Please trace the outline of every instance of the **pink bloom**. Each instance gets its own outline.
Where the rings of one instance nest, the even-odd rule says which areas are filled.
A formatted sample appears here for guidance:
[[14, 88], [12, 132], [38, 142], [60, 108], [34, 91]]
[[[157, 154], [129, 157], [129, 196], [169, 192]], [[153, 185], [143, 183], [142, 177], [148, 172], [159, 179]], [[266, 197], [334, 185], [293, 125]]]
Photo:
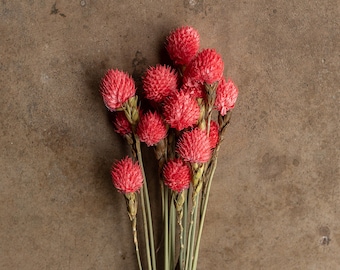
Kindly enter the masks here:
[[184, 160], [193, 163], [204, 163], [208, 161], [211, 157], [211, 153], [210, 142], [208, 137], [205, 131], [198, 128], [183, 133], [179, 140], [177, 144], [177, 151]]
[[156, 101], [157, 102], [161, 102], [164, 98], [172, 93], [177, 90], [178, 80], [177, 74], [174, 70], [167, 66], [158, 65], [155, 67], [151, 67], [147, 70], [144, 78], [143, 79], [143, 86], [145, 93], [145, 97], [150, 100]]
[[135, 163], [128, 156], [123, 159], [114, 163], [111, 170], [111, 174], [113, 183], [119, 192], [124, 193], [132, 193], [140, 190], [143, 184], [143, 178], [140, 166], [137, 162]]
[[215, 148], [219, 140], [219, 126], [217, 122], [215, 121], [211, 121], [210, 124], [209, 139], [210, 143], [210, 147], [211, 149]]
[[163, 113], [165, 120], [171, 127], [176, 129], [180, 131], [185, 128], [190, 127], [196, 124], [199, 118], [200, 114], [200, 109], [197, 102], [195, 98], [188, 93], [182, 92], [177, 92], [172, 95], [165, 100], [163, 109]]
[[173, 62], [177, 65], [187, 65], [193, 60], [197, 53], [199, 48], [199, 35], [197, 31], [191, 27], [186, 26], [176, 29], [171, 32], [167, 38], [167, 42], [166, 49], [169, 55]]
[[167, 129], [165, 124], [163, 121], [162, 117], [156, 112], [152, 113], [153, 112], [149, 112], [141, 116], [137, 129], [137, 134], [142, 142], [144, 142], [149, 146], [156, 144], [161, 140], [165, 138], [167, 134]]
[[198, 98], [205, 98], [205, 88], [203, 84], [198, 84], [191, 86], [187, 84], [183, 84], [180, 90], [181, 91], [185, 92], [183, 93], [188, 93], [193, 97], [197, 99]]
[[131, 125], [126, 117], [124, 112], [118, 111], [117, 113], [116, 111], [115, 117], [113, 122], [114, 126], [114, 130], [119, 134], [121, 135], [125, 135], [131, 133], [132, 131]]
[[185, 71], [184, 76], [184, 82], [193, 82], [191, 83], [197, 82], [202, 83], [211, 84], [221, 79], [223, 75], [224, 65], [223, 61], [220, 55], [213, 49], [205, 49], [200, 52], [197, 56], [190, 64]]
[[166, 185], [172, 190], [178, 192], [180, 192], [184, 190], [184, 189], [188, 189], [190, 185], [191, 176], [191, 172], [189, 167], [180, 159], [176, 159], [174, 160], [168, 161], [165, 165], [163, 169], [164, 183]]
[[230, 109], [234, 108], [238, 95], [238, 89], [230, 78], [227, 82], [224, 78], [223, 78], [220, 82], [217, 88], [216, 95], [215, 106], [222, 116], [224, 116]]
[[113, 111], [121, 107], [127, 100], [135, 95], [136, 91], [135, 84], [131, 76], [124, 72], [117, 70], [110, 69], [103, 78], [101, 82], [100, 89], [105, 104], [107, 108], [111, 111]]

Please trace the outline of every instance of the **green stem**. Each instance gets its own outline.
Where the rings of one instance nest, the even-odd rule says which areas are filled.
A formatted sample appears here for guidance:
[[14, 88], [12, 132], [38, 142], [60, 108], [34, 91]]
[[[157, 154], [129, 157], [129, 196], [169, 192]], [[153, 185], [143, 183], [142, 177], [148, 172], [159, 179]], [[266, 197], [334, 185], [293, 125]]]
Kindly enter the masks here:
[[202, 201], [203, 206], [202, 210], [201, 215], [199, 226], [198, 236], [197, 237], [197, 241], [195, 249], [193, 265], [192, 270], [196, 270], [197, 266], [198, 256], [203, 228], [208, 203], [210, 190], [213, 177], [216, 169], [217, 161], [217, 155], [216, 158], [213, 162], [214, 162], [212, 170], [207, 184], [207, 188], [205, 196]]
[[174, 265], [175, 261], [174, 259], [175, 257], [176, 239], [176, 212], [175, 205], [174, 194], [172, 194], [170, 203], [170, 223], [169, 221], [170, 227], [170, 269], [174, 269]]
[[164, 187], [165, 194], [164, 199], [164, 270], [169, 270], [169, 223], [168, 218], [169, 220], [169, 214], [168, 201], [169, 191], [167, 187]]
[[137, 225], [136, 218], [137, 217], [133, 218], [132, 223], [132, 228], [134, 241], [136, 253], [139, 269], [142, 270], [142, 266], [139, 250], [138, 244], [137, 229]]
[[193, 202], [191, 211], [190, 216], [190, 223], [188, 235], [186, 264], [185, 270], [191, 270], [192, 268], [193, 252], [195, 240], [196, 227], [197, 223], [197, 204], [199, 197], [199, 193], [196, 193], [194, 189], [193, 192]]
[[214, 154], [212, 160], [211, 168], [208, 168], [207, 173], [209, 173], [208, 183], [206, 183], [206, 189], [203, 190], [203, 195], [201, 204], [201, 214], [200, 219], [199, 228], [195, 250], [193, 266], [192, 270], [196, 270], [197, 266], [200, 243], [203, 230], [203, 227], [206, 214], [209, 197], [211, 186], [212, 181], [217, 165], [218, 154], [221, 144], [223, 140], [223, 136], [229, 123], [230, 123], [231, 111], [228, 111], [228, 113], [225, 117], [221, 117], [221, 120], [225, 120], [223, 121], [223, 125], [221, 128], [219, 136], [220, 136], [220, 139], [216, 148], [214, 151]]
[[[179, 213], [178, 221], [180, 228], [180, 247], [179, 264], [180, 270], [182, 270], [184, 267], [185, 262], [186, 242], [187, 222], [187, 211], [188, 203], [187, 205], [188, 196], [186, 196], [186, 200], [184, 202], [183, 207], [180, 214]], [[190, 192], [186, 193], [189, 194], [189, 193]]]
[[147, 259], [148, 269], [151, 270], [152, 270], [151, 260], [150, 249], [149, 235], [147, 225], [147, 217], [146, 213], [145, 204], [143, 193], [144, 188], [142, 185], [141, 191], [142, 195], [141, 197], [142, 211], [143, 219], [144, 231], [146, 250]]
[[145, 231], [147, 229], [149, 238], [145, 240], [150, 242], [149, 252], [151, 252], [151, 255], [152, 269], [157, 269], [156, 264], [156, 260], [154, 242], [153, 229], [151, 211], [150, 203], [147, 184], [145, 173], [144, 169], [142, 156], [141, 151], [140, 141], [139, 136], [135, 135], [136, 144], [137, 156], [138, 161], [141, 168], [142, 173], [144, 181], [143, 182], [142, 195], [142, 199], [144, 196], [145, 203], [143, 208], [145, 207], [146, 209], [147, 227], [145, 227]]

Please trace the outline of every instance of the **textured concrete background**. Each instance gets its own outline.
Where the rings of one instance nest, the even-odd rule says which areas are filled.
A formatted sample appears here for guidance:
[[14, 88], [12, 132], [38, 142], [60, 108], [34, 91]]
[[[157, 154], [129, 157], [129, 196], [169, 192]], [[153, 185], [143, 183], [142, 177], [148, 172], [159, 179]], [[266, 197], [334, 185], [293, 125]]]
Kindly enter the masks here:
[[98, 91], [100, 79], [108, 68], [117, 67], [137, 76], [148, 66], [163, 61], [163, 40], [172, 28], [187, 24], [196, 28], [200, 33], [202, 47], [214, 47], [221, 53], [226, 64], [226, 76], [233, 78], [241, 91], [230, 127], [221, 151], [219, 164], [213, 186], [200, 254], [200, 269], [340, 269], [339, 101], [340, 69], [340, 5], [338, 0], [312, 1], [224, 1], [220, 0], [134, 1], [85, 0], [79, 1], [53, 0], [5, 1], [0, 2], [0, 89], [1, 145], [0, 168], [0, 269], [137, 269], [130, 228], [123, 197], [112, 188], [109, 170], [112, 162], [129, 152], [120, 139], [113, 131]]

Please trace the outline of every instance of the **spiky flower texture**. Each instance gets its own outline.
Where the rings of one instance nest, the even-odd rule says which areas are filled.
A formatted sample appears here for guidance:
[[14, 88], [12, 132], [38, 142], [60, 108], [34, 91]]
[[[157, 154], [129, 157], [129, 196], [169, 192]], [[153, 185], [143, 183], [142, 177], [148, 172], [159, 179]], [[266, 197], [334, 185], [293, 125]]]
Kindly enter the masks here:
[[147, 99], [159, 102], [163, 101], [165, 97], [176, 91], [178, 84], [178, 79], [176, 71], [171, 68], [171, 67], [163, 65], [156, 65], [158, 66], [148, 68], [145, 75], [143, 79], [143, 88], [145, 92], [145, 96]]
[[210, 124], [210, 129], [209, 136], [210, 146], [212, 149], [215, 148], [219, 140], [219, 126], [217, 122], [215, 121], [211, 121]]
[[114, 111], [122, 107], [122, 106], [127, 100], [135, 95], [136, 91], [135, 83], [131, 76], [124, 72], [118, 70], [110, 69], [102, 79], [100, 87], [100, 91], [102, 95], [104, 102], [106, 106], [110, 111]]
[[119, 134], [121, 135], [125, 135], [128, 134], [132, 132], [131, 124], [130, 123], [126, 117], [124, 112], [122, 112], [118, 111], [120, 112], [116, 112], [113, 122], [114, 126], [114, 130]]
[[197, 31], [193, 28], [189, 26], [185, 26], [176, 29], [170, 33], [167, 39], [166, 49], [169, 55], [173, 62], [177, 65], [187, 65], [193, 60], [197, 53], [199, 49], [199, 35]]
[[211, 153], [210, 142], [209, 138], [205, 131], [198, 128], [194, 129], [183, 133], [179, 140], [177, 144], [177, 151], [184, 160], [191, 163], [203, 163], [208, 162], [211, 157], [212, 151]]
[[165, 138], [167, 134], [167, 129], [165, 124], [161, 116], [156, 112], [152, 113], [153, 112], [148, 112], [141, 116], [140, 121], [137, 128], [137, 134], [142, 142], [144, 142], [149, 146], [155, 145], [156, 144], [161, 140]]
[[134, 163], [132, 159], [127, 156], [123, 159], [114, 163], [111, 170], [112, 182], [119, 192], [126, 194], [135, 192], [139, 191], [143, 184], [143, 178], [141, 169], [138, 163]]
[[171, 190], [178, 192], [178, 193], [184, 190], [189, 188], [191, 177], [191, 172], [189, 167], [184, 163], [182, 159], [175, 159], [167, 162], [163, 168], [164, 184], [168, 186]]
[[193, 84], [197, 83], [201, 83], [212, 84], [219, 81], [222, 78], [224, 69], [224, 64], [222, 59], [220, 55], [213, 49], [203, 49], [197, 56], [190, 64], [185, 71], [184, 78], [184, 82]]
[[223, 116], [230, 110], [234, 108], [238, 95], [238, 90], [233, 81], [230, 79], [227, 81], [223, 78], [219, 84], [217, 88], [216, 95], [215, 106], [222, 116]]
[[176, 129], [180, 131], [185, 128], [190, 127], [196, 124], [199, 118], [200, 114], [200, 110], [196, 99], [188, 93], [181, 91], [172, 95], [165, 100], [163, 108], [163, 114], [166, 121], [171, 127]]

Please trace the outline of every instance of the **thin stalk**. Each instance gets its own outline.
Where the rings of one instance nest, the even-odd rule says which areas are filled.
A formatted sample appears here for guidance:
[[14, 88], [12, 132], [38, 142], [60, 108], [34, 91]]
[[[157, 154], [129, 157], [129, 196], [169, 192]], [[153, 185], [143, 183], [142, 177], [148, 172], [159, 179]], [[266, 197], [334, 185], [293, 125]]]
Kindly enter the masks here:
[[156, 264], [156, 260], [154, 242], [153, 229], [151, 211], [150, 203], [147, 184], [145, 173], [144, 169], [142, 156], [141, 151], [140, 141], [139, 136], [135, 135], [136, 144], [137, 156], [138, 161], [141, 168], [144, 181], [143, 180], [142, 199], [144, 196], [145, 202], [147, 222], [147, 227], [144, 228], [149, 231], [148, 232], [150, 245], [150, 248], [149, 248], [151, 255], [152, 269], [157, 269]]
[[143, 219], [144, 231], [146, 250], [147, 259], [148, 269], [151, 270], [152, 270], [151, 259], [150, 249], [149, 234], [147, 226], [147, 217], [146, 213], [145, 204], [143, 193], [143, 191], [144, 187], [142, 185], [141, 191], [142, 195], [141, 197], [142, 211]]
[[135, 219], [134, 217], [132, 221], [131, 225], [132, 223], [132, 228], [133, 236], [135, 247], [136, 253], [139, 269], [142, 270], [142, 265], [140, 256], [138, 243], [137, 230], [137, 221], [136, 216]]
[[165, 194], [164, 199], [164, 241], [164, 270], [170, 270], [169, 267], [169, 220], [168, 222], [169, 216], [169, 212], [168, 201], [169, 191], [167, 187], [164, 187]]
[[170, 228], [170, 269], [174, 269], [174, 264], [175, 262], [174, 257], [175, 259], [176, 239], [176, 212], [175, 205], [174, 194], [172, 194], [170, 204], [171, 202], [170, 209], [170, 222], [169, 220]]
[[192, 263], [193, 257], [193, 251], [195, 240], [195, 236], [197, 221], [197, 204], [199, 197], [199, 193], [195, 195], [195, 191], [193, 191], [193, 202], [191, 211], [190, 216], [190, 223], [188, 235], [186, 264], [185, 270], [191, 270]]
[[202, 202], [203, 206], [203, 208], [201, 204], [201, 214], [200, 218], [199, 229], [197, 237], [197, 241], [195, 250], [193, 266], [192, 270], [196, 270], [197, 266], [199, 250], [201, 238], [202, 235], [204, 222], [208, 203], [212, 180], [217, 166], [218, 153], [222, 142], [224, 138], [223, 136], [226, 130], [226, 129], [230, 122], [231, 115], [231, 111], [227, 111], [229, 112], [224, 117], [220, 116], [219, 117], [219, 124], [223, 126], [220, 127], [220, 139], [218, 144], [215, 149], [213, 158], [212, 162], [213, 162], [208, 181], [206, 188], [203, 192]]
[[[179, 265], [179, 269], [182, 270], [184, 266], [185, 260], [185, 254], [186, 250], [185, 245], [186, 247], [185, 241], [186, 237], [187, 225], [187, 199], [188, 197], [184, 195], [186, 198], [184, 201], [182, 208], [178, 214], [178, 222], [180, 229], [180, 246]], [[183, 225], [184, 223], [184, 227]]]
[[213, 177], [216, 169], [217, 161], [217, 155], [215, 160], [214, 158], [214, 162], [213, 166], [207, 185], [206, 195], [204, 199], [202, 202], [203, 206], [200, 219], [199, 228], [196, 245], [195, 249], [193, 265], [192, 270], [196, 270], [197, 266], [198, 256], [203, 228], [208, 203], [210, 190]]

